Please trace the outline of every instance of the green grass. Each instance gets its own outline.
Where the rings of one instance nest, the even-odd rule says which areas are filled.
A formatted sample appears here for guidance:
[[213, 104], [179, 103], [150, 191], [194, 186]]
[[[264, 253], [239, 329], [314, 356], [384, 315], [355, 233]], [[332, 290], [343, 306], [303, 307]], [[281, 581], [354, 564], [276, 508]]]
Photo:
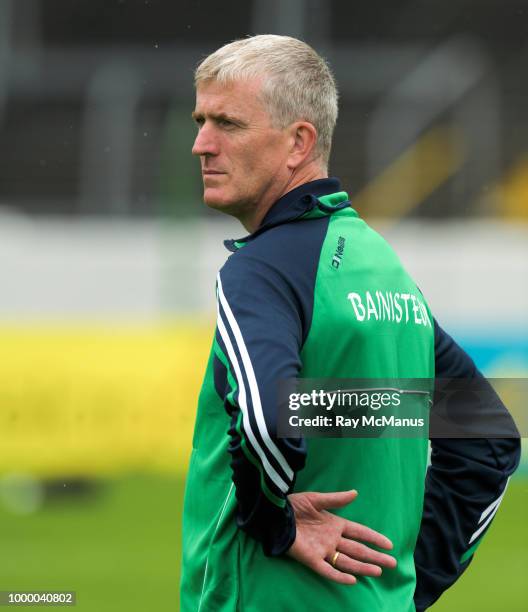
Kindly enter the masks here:
[[[143, 476], [126, 478], [102, 484], [98, 495], [73, 499], [55, 499], [44, 505], [40, 511], [30, 516], [13, 516], [0, 509], [0, 590], [74, 590], [78, 594], [75, 610], [95, 612], [176, 611], [179, 607], [179, 573], [181, 542], [180, 532], [183, 485], [181, 479]], [[34, 605], [24, 609], [38, 609]]]
[[[0, 506], [0, 590], [76, 590], [78, 602], [74, 610], [96, 612], [177, 611], [181, 538], [180, 533], [183, 482], [177, 478], [146, 476], [130, 477], [102, 483], [94, 495], [62, 495], [48, 500], [39, 511], [29, 516], [15, 516]], [[528, 503], [528, 479], [518, 479], [513, 481], [490, 532], [486, 536], [466, 574], [432, 609], [436, 612], [494, 611], [515, 612], [528, 609], [528, 528], [526, 518]]]

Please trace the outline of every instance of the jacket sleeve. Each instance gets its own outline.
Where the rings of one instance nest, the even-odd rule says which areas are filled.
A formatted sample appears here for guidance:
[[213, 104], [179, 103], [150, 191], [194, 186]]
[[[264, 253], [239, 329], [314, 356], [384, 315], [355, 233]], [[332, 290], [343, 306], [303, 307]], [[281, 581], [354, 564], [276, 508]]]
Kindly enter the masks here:
[[[520, 459], [520, 438], [484, 439], [439, 439], [431, 439], [431, 463], [426, 476], [423, 516], [414, 556], [417, 576], [417, 582], [414, 601], [418, 612], [426, 609], [448, 588], [454, 583], [470, 564], [474, 552], [481, 541], [496, 513], [503, 498], [510, 475], [515, 471]], [[472, 360], [435, 321], [435, 378], [462, 378], [479, 379], [479, 384], [487, 387], [486, 397], [494, 404], [494, 410], [504, 411], [504, 419], [512, 420], [506, 408], [479, 371]], [[484, 409], [475, 398], [470, 406], [464, 406], [478, 416], [478, 411]]]
[[217, 359], [215, 363], [216, 388], [223, 396], [225, 408], [230, 418], [228, 451], [231, 456], [232, 477], [236, 488], [238, 527], [260, 542], [266, 555], [275, 556], [282, 554], [293, 544], [296, 535], [294, 514], [287, 498], [294, 485], [296, 473], [304, 466], [306, 452], [305, 441], [301, 438], [290, 439], [277, 437], [278, 408], [277, 385], [278, 380], [297, 377], [300, 369], [300, 352], [302, 333], [302, 324], [295, 296], [287, 281], [272, 267], [261, 261], [237, 252], [228, 261], [219, 274], [217, 280], [217, 302], [218, 312], [216, 338]]

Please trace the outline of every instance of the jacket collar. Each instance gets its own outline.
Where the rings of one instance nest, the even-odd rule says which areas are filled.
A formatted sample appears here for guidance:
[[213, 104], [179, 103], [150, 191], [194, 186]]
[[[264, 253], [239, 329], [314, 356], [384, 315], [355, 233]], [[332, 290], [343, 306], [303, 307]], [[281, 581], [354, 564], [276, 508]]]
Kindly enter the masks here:
[[[265, 231], [278, 225], [292, 221], [308, 214], [316, 208], [323, 214], [330, 214], [334, 211], [351, 206], [347, 194], [341, 191], [340, 181], [336, 178], [324, 178], [308, 182], [285, 194], [274, 203], [266, 214], [259, 227], [251, 234], [237, 240], [225, 240], [224, 244], [228, 250], [234, 252]], [[343, 196], [328, 203], [324, 202], [330, 194]]]

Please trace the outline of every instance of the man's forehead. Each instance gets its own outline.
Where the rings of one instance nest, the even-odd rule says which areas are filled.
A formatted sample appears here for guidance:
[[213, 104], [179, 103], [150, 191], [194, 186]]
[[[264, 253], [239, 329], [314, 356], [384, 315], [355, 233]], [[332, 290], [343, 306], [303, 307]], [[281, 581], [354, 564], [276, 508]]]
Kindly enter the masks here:
[[251, 113], [253, 110], [262, 109], [262, 105], [257, 97], [260, 91], [260, 81], [254, 80], [240, 80], [238, 81], [230, 81], [226, 83], [215, 81], [208, 81], [198, 84], [196, 91], [196, 101], [195, 112], [208, 113], [225, 113], [240, 112], [246, 115]]

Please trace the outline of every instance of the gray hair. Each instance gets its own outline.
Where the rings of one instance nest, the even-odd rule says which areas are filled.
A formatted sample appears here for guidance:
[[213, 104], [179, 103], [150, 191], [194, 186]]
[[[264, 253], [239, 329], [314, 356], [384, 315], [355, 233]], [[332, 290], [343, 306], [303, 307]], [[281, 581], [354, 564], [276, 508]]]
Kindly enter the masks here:
[[281, 130], [296, 121], [304, 120], [314, 125], [318, 135], [315, 150], [321, 157], [326, 167], [331, 149], [332, 137], [338, 114], [338, 94], [334, 78], [326, 61], [311, 47], [302, 41], [288, 36], [270, 35], [257, 35], [226, 44], [204, 59], [198, 66], [195, 72], [195, 87], [204, 81], [213, 80], [226, 84], [232, 81], [265, 76], [261, 92], [261, 98], [270, 115], [273, 125]]

